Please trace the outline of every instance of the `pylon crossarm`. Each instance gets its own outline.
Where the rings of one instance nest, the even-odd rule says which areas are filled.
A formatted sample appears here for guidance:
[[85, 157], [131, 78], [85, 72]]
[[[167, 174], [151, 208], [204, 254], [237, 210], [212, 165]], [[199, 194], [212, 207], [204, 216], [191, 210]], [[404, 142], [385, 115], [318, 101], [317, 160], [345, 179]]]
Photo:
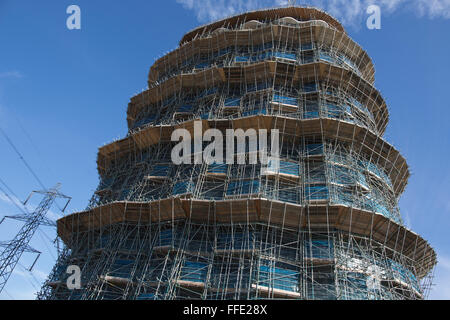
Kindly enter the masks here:
[[11, 241], [0, 243], [0, 247], [5, 248], [0, 254], [0, 292], [2, 291], [24, 252], [33, 253], [37, 254], [36, 258], [29, 269], [30, 272], [34, 267], [41, 253], [37, 250], [28, 245], [39, 226], [44, 225], [54, 226], [54, 222], [45, 217], [46, 215], [57, 198], [64, 198], [68, 200], [64, 210], [67, 206], [71, 198], [59, 193], [60, 184], [59, 184], [48, 191], [33, 191], [23, 204], [26, 205], [29, 201], [34, 193], [37, 193], [45, 195], [33, 213], [27, 214], [4, 217], [2, 221], [6, 218], [14, 219], [25, 222], [25, 223], [16, 235]]
[[[4, 216], [0, 223], [1, 225], [4, 221], [4, 220], [8, 219], [25, 222], [31, 217], [31, 214], [20, 214], [18, 215], [8, 216]], [[56, 227], [56, 222], [44, 217], [39, 225], [51, 227]]]

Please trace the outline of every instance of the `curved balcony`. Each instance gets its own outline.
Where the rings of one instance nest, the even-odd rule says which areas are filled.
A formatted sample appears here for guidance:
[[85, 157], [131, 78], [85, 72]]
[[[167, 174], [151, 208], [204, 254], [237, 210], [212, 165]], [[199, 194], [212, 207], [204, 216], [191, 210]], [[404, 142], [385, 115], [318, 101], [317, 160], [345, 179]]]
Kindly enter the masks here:
[[321, 20], [327, 23], [327, 25], [332, 27], [342, 32], [346, 32], [342, 26], [338, 21], [328, 14], [316, 8], [283, 7], [281, 8], [261, 10], [246, 13], [223, 19], [219, 21], [196, 28], [185, 35], [180, 41], [180, 45], [193, 40], [195, 38], [213, 31], [219, 28], [230, 26], [239, 26], [248, 21], [256, 20], [262, 22], [279, 20], [282, 17], [289, 17], [298, 21]]
[[336, 63], [352, 69], [373, 85], [374, 79], [374, 69], [372, 61], [364, 50], [344, 33], [321, 26], [308, 23], [304, 26], [297, 28], [269, 24], [256, 30], [238, 30], [232, 31], [221, 28], [220, 32], [212, 34], [207, 38], [199, 38], [174, 50], [156, 61], [149, 71], [149, 87], [155, 86], [171, 77], [181, 73], [191, 73], [208, 66], [230, 66], [239, 62], [242, 55], [247, 56], [246, 62], [261, 60], [261, 55], [269, 49], [280, 54], [295, 55], [294, 62], [300, 64], [311, 62], [315, 58], [313, 50], [321, 49], [333, 53], [337, 58]]
[[[311, 138], [316, 137], [318, 143], [324, 143], [323, 139], [334, 141], [333, 145], [337, 146], [336, 142], [351, 143], [357, 154], [365, 155], [365, 158], [361, 158], [360, 163], [354, 162], [355, 166], [365, 168], [372, 178], [380, 180], [398, 197], [403, 191], [407, 184], [409, 173], [408, 166], [405, 160], [395, 148], [370, 130], [350, 122], [330, 118], [324, 119], [308, 119], [300, 120], [282, 116], [253, 115], [248, 117], [228, 120], [202, 120], [203, 133], [210, 128], [216, 128], [223, 131], [229, 128], [248, 130], [248, 128], [272, 130], [277, 128], [280, 132], [280, 137], [289, 141], [294, 141], [295, 145], [301, 147], [303, 137]], [[194, 121], [188, 121], [182, 124], [172, 126], [170, 125], [152, 126], [135, 133], [124, 139], [100, 148], [97, 161], [99, 173], [102, 177], [110, 170], [118, 171], [122, 163], [138, 164], [147, 162], [144, 158], [144, 154], [151, 155], [147, 151], [153, 146], [160, 148], [161, 143], [169, 149], [164, 152], [164, 159], [158, 159], [158, 161], [171, 163], [170, 158], [171, 136], [174, 129], [184, 128], [193, 134]], [[123, 158], [126, 162], [120, 162]], [[339, 161], [337, 158], [332, 161]]]
[[[190, 221], [204, 223], [205, 219], [222, 226], [232, 223], [241, 225], [258, 224], [265, 226], [282, 227], [286, 233], [294, 231], [308, 230], [321, 227], [325, 223], [334, 230], [342, 231], [344, 235], [350, 233], [375, 241], [383, 243], [385, 247], [410, 260], [416, 277], [420, 279], [426, 276], [436, 262], [436, 255], [427, 242], [418, 235], [378, 213], [339, 205], [325, 205], [318, 204], [307, 207], [263, 198], [217, 201], [213, 209], [207, 201], [174, 198], [146, 203], [126, 202], [117, 202], [64, 217], [58, 221], [58, 234], [69, 247], [78, 239], [75, 231], [94, 230], [121, 223], [145, 225], [150, 225], [154, 223]], [[398, 266], [394, 269], [396, 283], [400, 285], [411, 282], [406, 280], [408, 276], [407, 270]], [[328, 259], [324, 254], [331, 251], [318, 248], [314, 256], [310, 257], [311, 262], [321, 263]], [[178, 242], [168, 239], [166, 234], [163, 242], [154, 242], [154, 250], [161, 247], [174, 246]], [[357, 263], [357, 260], [339, 259], [338, 255], [332, 263], [341, 264], [344, 271], [346, 263]], [[238, 243], [234, 243], [231, 249], [228, 244], [221, 248], [219, 240], [217, 250], [236, 250], [242, 250]], [[187, 251], [198, 252], [199, 248], [190, 250], [189, 243], [178, 243]], [[261, 250], [261, 246], [251, 245], [247, 240], [245, 249]], [[282, 260], [287, 261], [293, 257], [286, 251], [287, 256]], [[261, 251], [259, 255], [263, 256], [265, 251]], [[358, 269], [353, 265], [351, 270]], [[401, 246], [397, 243], [401, 238]], [[235, 241], [240, 241], [238, 236]]]
[[[289, 78], [291, 91], [284, 93], [289, 95], [307, 100], [309, 95], [322, 91], [330, 95], [337, 95], [342, 91], [363, 112], [374, 121], [379, 133], [383, 134], [386, 128], [389, 116], [386, 104], [380, 93], [370, 84], [353, 72], [337, 66], [322, 61], [298, 66], [284, 62], [274, 61], [267, 61], [240, 67], [210, 68], [197, 73], [179, 75], [163, 83], [159, 86], [145, 91], [131, 99], [127, 112], [129, 129], [136, 127], [135, 122], [142, 120], [144, 116], [155, 116], [169, 123], [177, 122], [172, 116], [178, 106], [189, 105], [194, 113], [202, 108], [200, 103], [207, 98], [216, 99], [210, 103], [221, 104], [220, 99], [230, 98], [234, 95], [241, 95], [272, 88], [275, 92], [279, 88], [285, 88], [285, 79]], [[332, 99], [339, 99], [339, 95]], [[314, 82], [319, 81], [320, 85]], [[161, 114], [166, 117], [161, 118]]]

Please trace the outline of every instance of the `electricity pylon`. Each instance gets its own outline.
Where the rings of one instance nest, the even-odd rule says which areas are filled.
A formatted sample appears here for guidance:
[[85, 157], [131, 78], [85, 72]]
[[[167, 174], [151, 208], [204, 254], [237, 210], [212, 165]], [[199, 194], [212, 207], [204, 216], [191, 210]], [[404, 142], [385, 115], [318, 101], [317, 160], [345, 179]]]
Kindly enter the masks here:
[[0, 255], [0, 293], [3, 290], [13, 271], [24, 252], [36, 253], [37, 256], [29, 270], [31, 272], [41, 253], [33, 248], [29, 245], [31, 239], [40, 225], [52, 225], [52, 222], [46, 218], [46, 215], [57, 198], [63, 198], [67, 201], [64, 207], [61, 211], [64, 212], [70, 202], [71, 198], [58, 192], [62, 184], [57, 184], [55, 187], [47, 191], [33, 191], [24, 203], [24, 207], [33, 195], [36, 193], [44, 195], [44, 197], [34, 212], [15, 216], [9, 216], [4, 218], [0, 223], [6, 218], [9, 218], [25, 222], [25, 223], [12, 241], [0, 243], [0, 247], [4, 248]]

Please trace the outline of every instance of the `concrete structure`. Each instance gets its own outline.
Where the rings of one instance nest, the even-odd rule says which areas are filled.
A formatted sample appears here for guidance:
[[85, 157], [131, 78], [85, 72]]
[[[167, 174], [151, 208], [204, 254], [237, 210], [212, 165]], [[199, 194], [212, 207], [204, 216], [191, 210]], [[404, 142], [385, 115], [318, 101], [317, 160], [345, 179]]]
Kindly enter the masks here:
[[[404, 225], [398, 207], [398, 199], [406, 187], [409, 175], [408, 165], [399, 152], [383, 138], [388, 121], [388, 109], [383, 98], [374, 86], [374, 67], [367, 53], [347, 35], [340, 23], [324, 12], [311, 8], [288, 7], [246, 13], [200, 27], [186, 34], [177, 49], [158, 60], [150, 69], [147, 89], [131, 99], [127, 115], [129, 134], [123, 139], [100, 148], [97, 161], [101, 182], [86, 211], [72, 214], [58, 221], [58, 233], [67, 246], [38, 298], [45, 299], [266, 299], [424, 299], [430, 286], [430, 272], [436, 263], [436, 254], [427, 242]], [[279, 168], [258, 165], [174, 165], [171, 160], [171, 134], [177, 127], [193, 131], [194, 121], [202, 121], [203, 129], [255, 129], [280, 130], [281, 159]], [[67, 265], [80, 265], [82, 272], [82, 289], [71, 291], [65, 287]]]

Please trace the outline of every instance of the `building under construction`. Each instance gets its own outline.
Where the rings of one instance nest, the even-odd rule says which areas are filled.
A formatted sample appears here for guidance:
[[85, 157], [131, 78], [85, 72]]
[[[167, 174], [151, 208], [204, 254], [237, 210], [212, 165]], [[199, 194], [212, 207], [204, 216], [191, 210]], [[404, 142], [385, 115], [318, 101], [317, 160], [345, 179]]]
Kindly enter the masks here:
[[[428, 242], [405, 226], [398, 208], [398, 201], [406, 186], [410, 175], [407, 163], [400, 153], [383, 138], [389, 119], [387, 104], [374, 85], [374, 66], [368, 54], [348, 36], [341, 24], [325, 12], [312, 8], [289, 7], [244, 13], [200, 27], [186, 34], [177, 49], [157, 60], [150, 70], [147, 89], [131, 99], [127, 113], [129, 132], [125, 138], [99, 148], [97, 161], [100, 183], [86, 211], [69, 215], [58, 221], [58, 234], [66, 246], [38, 297], [42, 299], [105, 299], [156, 300], [187, 299], [322, 299], [333, 300], [362, 299], [426, 299], [431, 283], [431, 273], [436, 263], [436, 254]], [[278, 166], [255, 164], [172, 164], [171, 153], [175, 143], [171, 141], [172, 131], [182, 128], [194, 132], [194, 121], [201, 121], [203, 130], [254, 129], [280, 132], [280, 161]], [[72, 264], [81, 268], [82, 289], [68, 290], [66, 269]], [[245, 150], [245, 156], [249, 157], [252, 150]]]

